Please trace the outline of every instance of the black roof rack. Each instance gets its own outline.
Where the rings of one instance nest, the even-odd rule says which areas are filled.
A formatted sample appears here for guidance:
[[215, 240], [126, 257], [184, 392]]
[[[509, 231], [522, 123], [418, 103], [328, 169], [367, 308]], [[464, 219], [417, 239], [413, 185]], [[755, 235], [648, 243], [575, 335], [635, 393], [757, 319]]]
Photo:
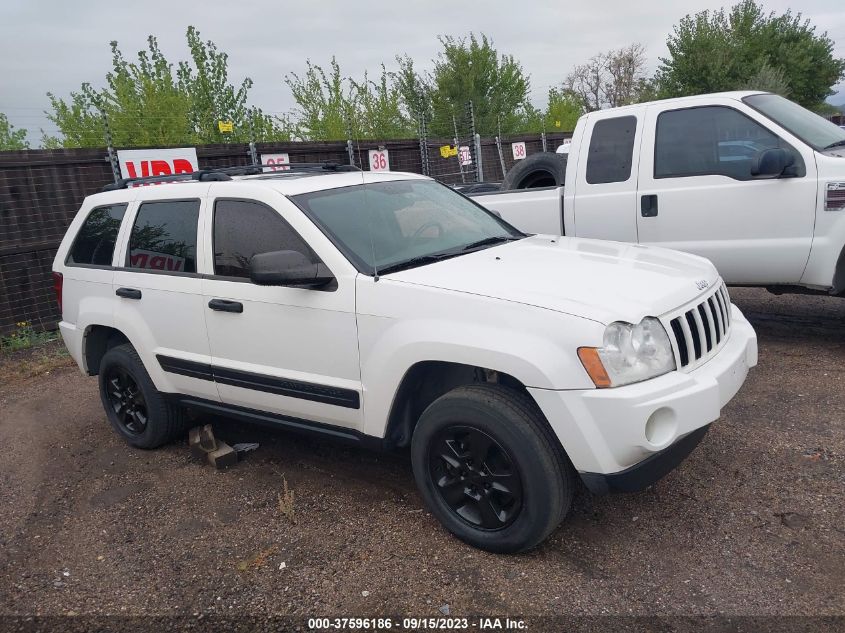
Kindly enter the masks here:
[[[283, 166], [287, 169], [279, 169], [280, 165], [261, 164], [231, 167], [207, 168], [188, 173], [119, 179], [118, 181], [104, 186], [102, 191], [111, 191], [125, 189], [135, 185], [156, 183], [180, 182], [189, 180], [202, 181], [228, 181], [233, 176], [239, 175], [282, 174], [290, 172], [305, 171], [315, 172], [332, 171], [336, 172], [361, 171], [357, 166], [330, 162], [322, 162], [320, 163], [293, 163]], [[263, 168], [274, 168], [272, 172], [265, 172]]]

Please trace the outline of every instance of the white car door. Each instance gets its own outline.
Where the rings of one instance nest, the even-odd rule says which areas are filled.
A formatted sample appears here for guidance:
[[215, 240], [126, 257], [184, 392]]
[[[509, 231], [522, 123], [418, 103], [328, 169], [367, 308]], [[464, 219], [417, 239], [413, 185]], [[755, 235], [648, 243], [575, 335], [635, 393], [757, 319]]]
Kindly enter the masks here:
[[[656, 104], [648, 107], [640, 162], [637, 223], [640, 243], [658, 245], [698, 254], [711, 260], [728, 283], [799, 283], [809, 255], [813, 236], [816, 201], [816, 165], [812, 151], [783, 130], [772, 131], [771, 124], [739, 101], [726, 99], [714, 105], [680, 108], [676, 105]], [[794, 153], [796, 175], [772, 179], [755, 178], [751, 173], [752, 161], [759, 151], [768, 148], [782, 148]]]
[[201, 212], [206, 185], [181, 184], [146, 190], [142, 200], [132, 204], [128, 217], [130, 224], [128, 243], [124, 243], [116, 259], [121, 265], [115, 269], [112, 285], [116, 298], [114, 316], [115, 327], [126, 334], [135, 346], [154, 382], [160, 390], [218, 401], [218, 392], [210, 374], [210, 352], [206, 330], [201, 278], [197, 270], [197, 263], [204, 253], [197, 238], [202, 221]]
[[[301, 420], [360, 430], [362, 423], [362, 397], [355, 306], [355, 270], [312, 223], [286, 197], [269, 188], [259, 188], [243, 183], [229, 183], [212, 187], [209, 198], [210, 214], [204, 241], [211, 246], [205, 264], [208, 274], [203, 281], [204, 306], [212, 359], [212, 368], [223, 403], [284, 416], [287, 422]], [[336, 278], [334, 283], [318, 289], [256, 285], [249, 280], [249, 261], [254, 254], [284, 250], [296, 250], [315, 262], [322, 261]]]
[[[587, 151], [578, 151], [575, 183], [566, 182], [565, 197], [571, 200], [574, 211], [574, 232], [567, 222], [566, 230], [568, 234], [583, 237], [630, 242], [637, 242], [636, 196], [640, 138], [642, 133], [642, 112], [628, 114], [611, 111], [592, 113], [588, 116], [581, 139], [581, 147], [587, 146]], [[569, 161], [575, 160], [576, 156], [570, 155]]]

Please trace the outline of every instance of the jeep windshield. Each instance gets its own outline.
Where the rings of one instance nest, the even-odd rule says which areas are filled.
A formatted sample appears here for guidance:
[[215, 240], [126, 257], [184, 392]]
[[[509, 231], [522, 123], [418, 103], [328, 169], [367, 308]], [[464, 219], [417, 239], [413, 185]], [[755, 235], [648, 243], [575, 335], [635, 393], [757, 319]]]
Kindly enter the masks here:
[[758, 94], [746, 97], [742, 100], [750, 106], [782, 127], [818, 151], [823, 151], [845, 145], [845, 130], [833, 123], [789, 100], [775, 94]]
[[302, 194], [290, 197], [361, 272], [369, 275], [384, 274], [431, 263], [525, 237], [522, 233], [475, 203], [438, 182], [427, 180], [399, 180], [370, 183]]

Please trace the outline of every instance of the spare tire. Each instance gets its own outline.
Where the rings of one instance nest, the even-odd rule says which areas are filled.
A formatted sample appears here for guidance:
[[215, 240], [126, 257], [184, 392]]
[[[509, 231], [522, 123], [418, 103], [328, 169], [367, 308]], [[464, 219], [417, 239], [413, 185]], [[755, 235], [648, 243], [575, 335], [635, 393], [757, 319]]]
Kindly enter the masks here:
[[502, 191], [543, 187], [559, 187], [564, 185], [568, 155], [551, 152], [543, 152], [529, 156], [515, 164], [507, 173], [501, 187]]
[[474, 183], [462, 185], [456, 185], [454, 188], [465, 195], [480, 193], [496, 192], [500, 190], [500, 183], [490, 183], [482, 182], [480, 183]]

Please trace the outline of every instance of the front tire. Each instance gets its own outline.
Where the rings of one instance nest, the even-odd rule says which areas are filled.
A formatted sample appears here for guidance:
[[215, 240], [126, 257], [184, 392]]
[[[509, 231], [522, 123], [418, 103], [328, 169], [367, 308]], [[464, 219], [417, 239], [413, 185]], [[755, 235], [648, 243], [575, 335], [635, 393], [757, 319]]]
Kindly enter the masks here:
[[415, 479], [427, 506], [446, 528], [466, 543], [491, 552], [509, 553], [527, 550], [542, 542], [558, 525], [570, 507], [574, 488], [572, 469], [537, 406], [528, 396], [499, 385], [485, 384], [460, 387], [440, 397], [424, 411], [414, 432], [411, 445], [411, 455]]
[[184, 412], [182, 408], [168, 402], [155, 387], [135, 349], [129, 343], [110, 348], [101, 360], [99, 370], [99, 389], [102, 402], [110, 424], [126, 443], [137, 448], [148, 449], [156, 448], [173, 440], [184, 428]]

